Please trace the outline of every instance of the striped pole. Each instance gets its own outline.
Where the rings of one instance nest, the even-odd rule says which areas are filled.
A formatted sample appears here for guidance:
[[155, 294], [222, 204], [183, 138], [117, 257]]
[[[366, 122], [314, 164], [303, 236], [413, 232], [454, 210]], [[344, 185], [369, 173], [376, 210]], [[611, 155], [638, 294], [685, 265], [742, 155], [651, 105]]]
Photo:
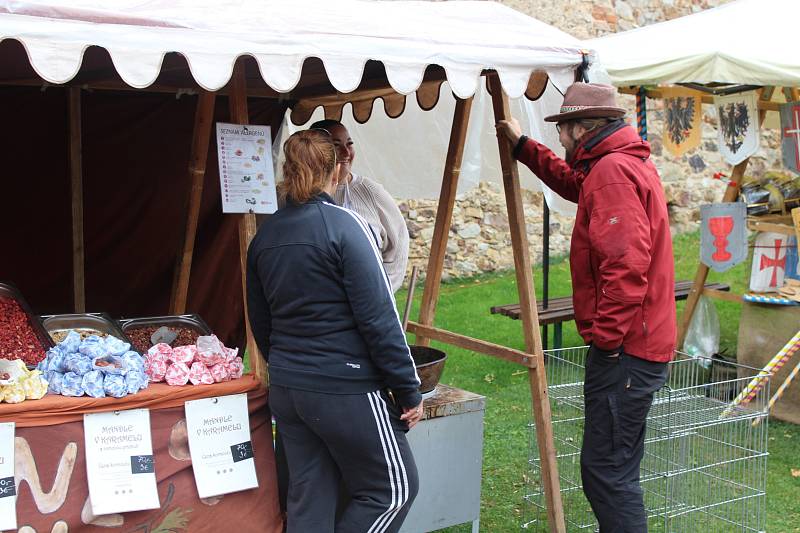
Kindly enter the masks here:
[[767, 378], [778, 371], [792, 356], [796, 352], [800, 349], [800, 330], [794, 336], [767, 364], [749, 383], [723, 412], [721, 417], [729, 416], [738, 404], [745, 404], [751, 401], [757, 394], [767, 381]]
[[647, 129], [646, 106], [646, 89], [640, 86], [636, 95], [636, 112], [637, 130], [638, 134], [642, 140], [647, 140]]
[[[785, 391], [800, 372], [800, 363], [798, 363], [792, 371], [787, 377], [776, 392], [769, 401], [767, 412], [768, 413], [771, 411], [774, 405], [781, 397]], [[758, 425], [764, 417], [758, 418], [753, 421], [752, 426]]]

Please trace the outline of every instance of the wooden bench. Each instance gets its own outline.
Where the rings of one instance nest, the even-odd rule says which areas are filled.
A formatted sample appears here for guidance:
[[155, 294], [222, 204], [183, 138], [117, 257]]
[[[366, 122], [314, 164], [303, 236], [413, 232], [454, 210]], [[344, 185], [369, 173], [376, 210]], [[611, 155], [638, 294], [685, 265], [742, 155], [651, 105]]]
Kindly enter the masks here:
[[[545, 310], [542, 301], [538, 302], [539, 325], [544, 326], [554, 323], [554, 336], [553, 340], [554, 348], [561, 348], [562, 340], [562, 323], [567, 321], [574, 320], [574, 309], [571, 295], [565, 297], [553, 298], [548, 301], [548, 305]], [[492, 314], [500, 314], [516, 320], [520, 320], [520, 304], [508, 304], [489, 308]], [[676, 301], [687, 299], [694, 283], [690, 280], [676, 281], [674, 292]], [[720, 283], [706, 283], [703, 288], [729, 292], [730, 288], [727, 284]]]

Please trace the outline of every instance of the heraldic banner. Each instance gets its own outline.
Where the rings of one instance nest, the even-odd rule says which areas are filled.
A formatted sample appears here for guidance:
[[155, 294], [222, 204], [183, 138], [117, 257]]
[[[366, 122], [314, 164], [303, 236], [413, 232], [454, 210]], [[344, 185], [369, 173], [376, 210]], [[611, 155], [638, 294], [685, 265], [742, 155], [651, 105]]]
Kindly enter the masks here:
[[758, 233], [755, 240], [750, 281], [750, 290], [754, 292], [777, 292], [784, 284], [784, 280], [787, 268], [787, 251], [792, 244], [789, 236], [779, 233], [765, 232]]
[[755, 153], [759, 146], [759, 135], [757, 101], [756, 92], [752, 91], [744, 93], [715, 97], [714, 104], [718, 114], [718, 140], [719, 150], [726, 162], [732, 165], [736, 165]]
[[673, 155], [679, 156], [699, 146], [701, 139], [701, 93], [678, 87], [669, 87], [662, 89], [664, 108], [664, 131], [662, 137], [663, 147]]
[[800, 174], [800, 102], [791, 102], [780, 106], [781, 130], [783, 165], [794, 172]]
[[701, 216], [701, 242], [700, 249], [701, 261], [716, 272], [723, 272], [744, 261], [747, 257], [748, 249], [746, 223], [746, 205], [742, 202], [731, 202], [704, 205], [700, 206]]

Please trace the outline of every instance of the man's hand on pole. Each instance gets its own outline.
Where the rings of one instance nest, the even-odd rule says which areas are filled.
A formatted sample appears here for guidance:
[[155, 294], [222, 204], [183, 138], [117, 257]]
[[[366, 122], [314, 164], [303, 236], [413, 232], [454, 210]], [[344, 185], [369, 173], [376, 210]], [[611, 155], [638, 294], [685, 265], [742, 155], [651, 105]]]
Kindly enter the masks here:
[[522, 130], [520, 124], [515, 118], [512, 117], [508, 120], [501, 120], [497, 122], [496, 127], [497, 132], [505, 135], [511, 143], [512, 147], [516, 145], [522, 135]]

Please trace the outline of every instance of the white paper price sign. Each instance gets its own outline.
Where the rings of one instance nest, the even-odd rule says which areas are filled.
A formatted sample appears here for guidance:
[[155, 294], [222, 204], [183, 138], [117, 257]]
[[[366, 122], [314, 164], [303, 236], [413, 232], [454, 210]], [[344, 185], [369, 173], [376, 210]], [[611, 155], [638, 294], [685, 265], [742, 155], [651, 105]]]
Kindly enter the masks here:
[[151, 509], [160, 507], [156, 483], [150, 426], [149, 410], [145, 409], [132, 410], [84, 415], [84, 427], [87, 473], [92, 512], [96, 515]]
[[0, 423], [0, 530], [17, 530], [16, 509], [15, 460], [15, 425], [12, 421], [11, 423]]
[[219, 167], [219, 173], [224, 213], [274, 213], [277, 209], [277, 199], [271, 148], [271, 128], [267, 126], [244, 125], [217, 123], [216, 127]]
[[249, 424], [249, 417], [246, 394], [233, 395], [185, 402], [188, 437], [193, 469], [199, 496], [204, 498], [258, 487]]

